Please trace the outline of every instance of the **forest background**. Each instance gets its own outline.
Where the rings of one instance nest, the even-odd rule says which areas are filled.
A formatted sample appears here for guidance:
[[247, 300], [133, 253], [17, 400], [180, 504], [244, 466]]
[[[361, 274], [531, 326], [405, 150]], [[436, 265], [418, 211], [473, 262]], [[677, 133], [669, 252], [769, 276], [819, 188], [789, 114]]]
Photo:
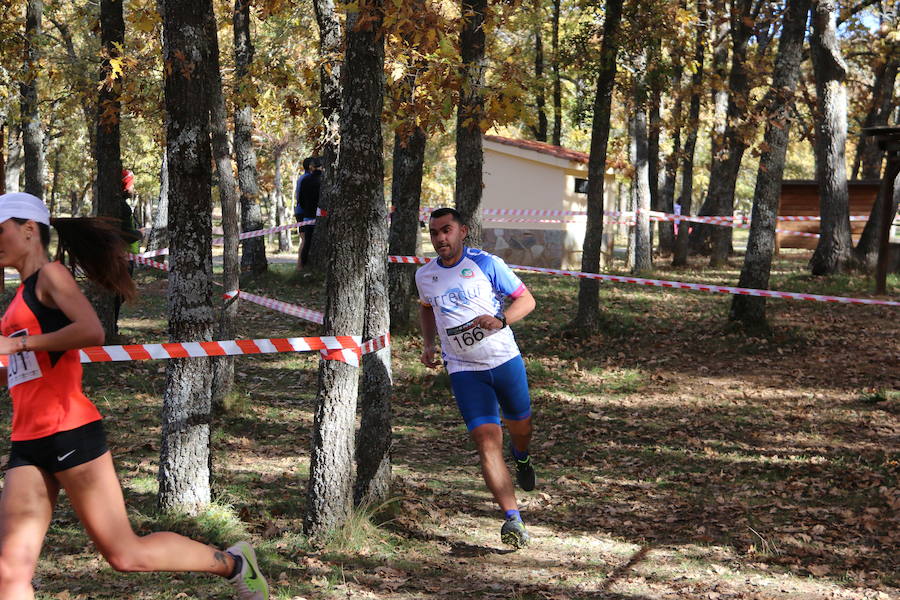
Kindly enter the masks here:
[[[388, 294], [383, 262], [387, 244], [386, 223], [387, 196], [416, 222], [419, 206], [455, 203], [469, 217], [479, 214], [480, 178], [480, 134], [487, 131], [590, 150], [601, 171], [611, 165], [632, 193], [635, 208], [670, 208], [677, 198], [686, 211], [717, 215], [756, 210], [773, 199], [758, 192], [778, 144], [785, 153], [784, 176], [806, 178], [845, 171], [853, 178], [881, 176], [881, 154], [862, 134], [861, 127], [896, 123], [897, 2], [705, 2], [361, 2], [141, 2], [59, 3], [30, 0], [1, 7], [3, 185], [43, 196], [57, 214], [114, 214], [123, 165], [137, 174], [139, 220], [150, 226], [148, 247], [172, 246], [170, 267], [181, 276], [169, 280], [169, 334], [173, 340], [226, 339], [234, 334], [238, 303], [225, 304], [220, 324], [213, 318], [209, 248], [213, 223], [210, 183], [217, 184], [226, 241], [224, 286], [236, 289], [237, 214], [244, 231], [291, 222], [290, 195], [302, 156], [324, 154], [332, 237], [345, 243], [322, 246], [315, 270], [328, 273], [324, 333], [380, 334], [387, 330], [386, 296], [409, 303], [409, 290]], [[384, 351], [363, 363], [360, 439], [353, 438], [359, 368], [323, 360], [319, 372], [304, 529], [311, 539], [330, 536], [351, 517], [350, 506], [388, 497], [390, 478], [390, 358]], [[210, 453], [216, 451], [208, 414], [225, 409], [233, 364], [192, 359], [167, 363], [157, 506], [197, 514], [214, 497]], [[803, 268], [830, 275], [869, 267], [870, 248], [854, 251], [841, 237], [840, 184], [823, 195], [823, 255]], [[729, 231], [698, 227], [702, 240], [675, 239], [660, 225], [658, 253], [684, 265], [688, 250], [725, 269], [732, 250]], [[581, 283], [575, 329], [596, 352], [596, 331], [615, 337], [614, 302], [598, 317], [596, 289]], [[856, 506], [865, 515], [879, 514], [896, 503], [896, 487], [882, 472], [896, 462], [877, 452], [864, 458], [868, 474], [859, 481], [878, 491], [873, 505]], [[260, 241], [243, 243], [241, 287], [265, 280], [267, 247]], [[893, 399], [891, 372], [878, 369], [861, 376], [873, 403]], [[645, 223], [635, 228], [634, 272], [653, 268]], [[875, 591], [892, 561], [882, 553], [875, 571], [842, 576]], [[183, 131], [208, 122], [211, 144], [184, 144]], [[409, 168], [423, 163], [422, 193], [404, 197]], [[344, 423], [333, 440], [320, 437], [331, 409]], [[175, 443], [201, 450], [183, 464], [166, 451]], [[873, 538], [864, 533], [866, 552], [897, 544], [891, 535]], [[818, 576], [838, 567], [802, 561], [789, 563]], [[170, 427], [185, 411], [201, 418], [183, 432]], [[766, 323], [764, 312], [745, 311], [745, 325]], [[405, 363], [400, 372], [415, 387], [423, 378]], [[272, 564], [284, 559], [283, 539], [270, 548]], [[872, 520], [851, 515], [853, 525], [871, 533]], [[597, 215], [598, 195], [589, 191], [589, 223]], [[325, 452], [339, 467], [319, 473]], [[290, 250], [291, 236], [281, 235], [277, 250]], [[290, 552], [317, 547], [290, 541]], [[547, 597], [540, 584], [522, 593]], [[477, 143], [477, 151], [459, 152], [464, 143]], [[545, 327], [574, 331], [556, 320]], [[396, 389], [398, 405], [411, 397]], [[763, 270], [767, 288], [772, 262]], [[270, 538], [287, 532], [264, 530]], [[847, 284], [858, 294], [858, 279]]]

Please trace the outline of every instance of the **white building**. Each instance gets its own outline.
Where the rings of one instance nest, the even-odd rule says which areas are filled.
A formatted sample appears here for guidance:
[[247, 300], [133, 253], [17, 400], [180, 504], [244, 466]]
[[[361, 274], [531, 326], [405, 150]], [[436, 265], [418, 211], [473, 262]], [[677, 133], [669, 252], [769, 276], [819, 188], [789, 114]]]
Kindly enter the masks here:
[[[482, 208], [487, 209], [536, 209], [570, 211], [587, 211], [587, 178], [588, 154], [545, 143], [486, 135], [483, 139], [484, 159]], [[538, 217], [520, 216], [500, 217], [484, 216], [484, 248], [504, 259], [507, 263], [552, 268], [580, 268], [586, 217]], [[605, 178], [605, 195], [607, 207], [614, 207], [616, 188], [612, 171], [608, 169]], [[562, 223], [524, 222], [523, 219], [562, 219]], [[496, 218], [520, 220], [507, 222], [491, 220]]]

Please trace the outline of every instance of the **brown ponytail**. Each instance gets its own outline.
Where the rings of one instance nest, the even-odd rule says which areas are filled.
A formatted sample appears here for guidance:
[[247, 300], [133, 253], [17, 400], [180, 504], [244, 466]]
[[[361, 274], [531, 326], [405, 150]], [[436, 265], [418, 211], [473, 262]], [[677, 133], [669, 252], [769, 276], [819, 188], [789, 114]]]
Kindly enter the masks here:
[[[118, 219], [106, 217], [84, 217], [82, 218], [51, 218], [50, 223], [56, 229], [59, 240], [56, 259], [63, 261], [68, 254], [70, 268], [80, 268], [88, 278], [107, 290], [121, 296], [126, 300], [132, 300], [136, 295], [136, 287], [129, 273], [128, 266], [128, 244], [138, 239], [132, 234], [122, 231]], [[46, 248], [49, 244], [49, 227], [40, 223], [42, 242]]]

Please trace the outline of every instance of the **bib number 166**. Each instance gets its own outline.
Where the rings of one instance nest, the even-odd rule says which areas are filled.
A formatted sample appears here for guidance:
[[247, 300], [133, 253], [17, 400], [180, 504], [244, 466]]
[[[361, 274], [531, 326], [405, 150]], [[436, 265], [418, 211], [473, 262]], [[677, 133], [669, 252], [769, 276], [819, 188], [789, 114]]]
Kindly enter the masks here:
[[474, 320], [461, 325], [447, 329], [447, 335], [452, 347], [458, 352], [465, 352], [473, 349], [488, 335], [484, 330], [474, 324]]

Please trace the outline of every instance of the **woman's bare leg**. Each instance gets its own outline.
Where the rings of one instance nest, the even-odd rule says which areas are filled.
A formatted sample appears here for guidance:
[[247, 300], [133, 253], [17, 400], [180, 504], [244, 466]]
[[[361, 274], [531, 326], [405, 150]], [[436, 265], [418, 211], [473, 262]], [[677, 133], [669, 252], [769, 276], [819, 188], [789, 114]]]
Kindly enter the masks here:
[[73, 506], [88, 534], [112, 567], [119, 571], [187, 571], [212, 573], [225, 577], [230, 575], [234, 566], [234, 559], [226, 552], [171, 532], [160, 532], [141, 537], [135, 534], [128, 519], [120, 483], [116, 475], [110, 453], [107, 453], [87, 463], [56, 473], [57, 479], [66, 491]]
[[48, 474], [35, 466], [21, 466], [10, 469], [6, 472], [3, 491], [0, 497], [0, 598], [7, 600], [32, 600], [34, 596], [32, 580], [44, 538], [48, 529], [59, 490], [58, 483]]

